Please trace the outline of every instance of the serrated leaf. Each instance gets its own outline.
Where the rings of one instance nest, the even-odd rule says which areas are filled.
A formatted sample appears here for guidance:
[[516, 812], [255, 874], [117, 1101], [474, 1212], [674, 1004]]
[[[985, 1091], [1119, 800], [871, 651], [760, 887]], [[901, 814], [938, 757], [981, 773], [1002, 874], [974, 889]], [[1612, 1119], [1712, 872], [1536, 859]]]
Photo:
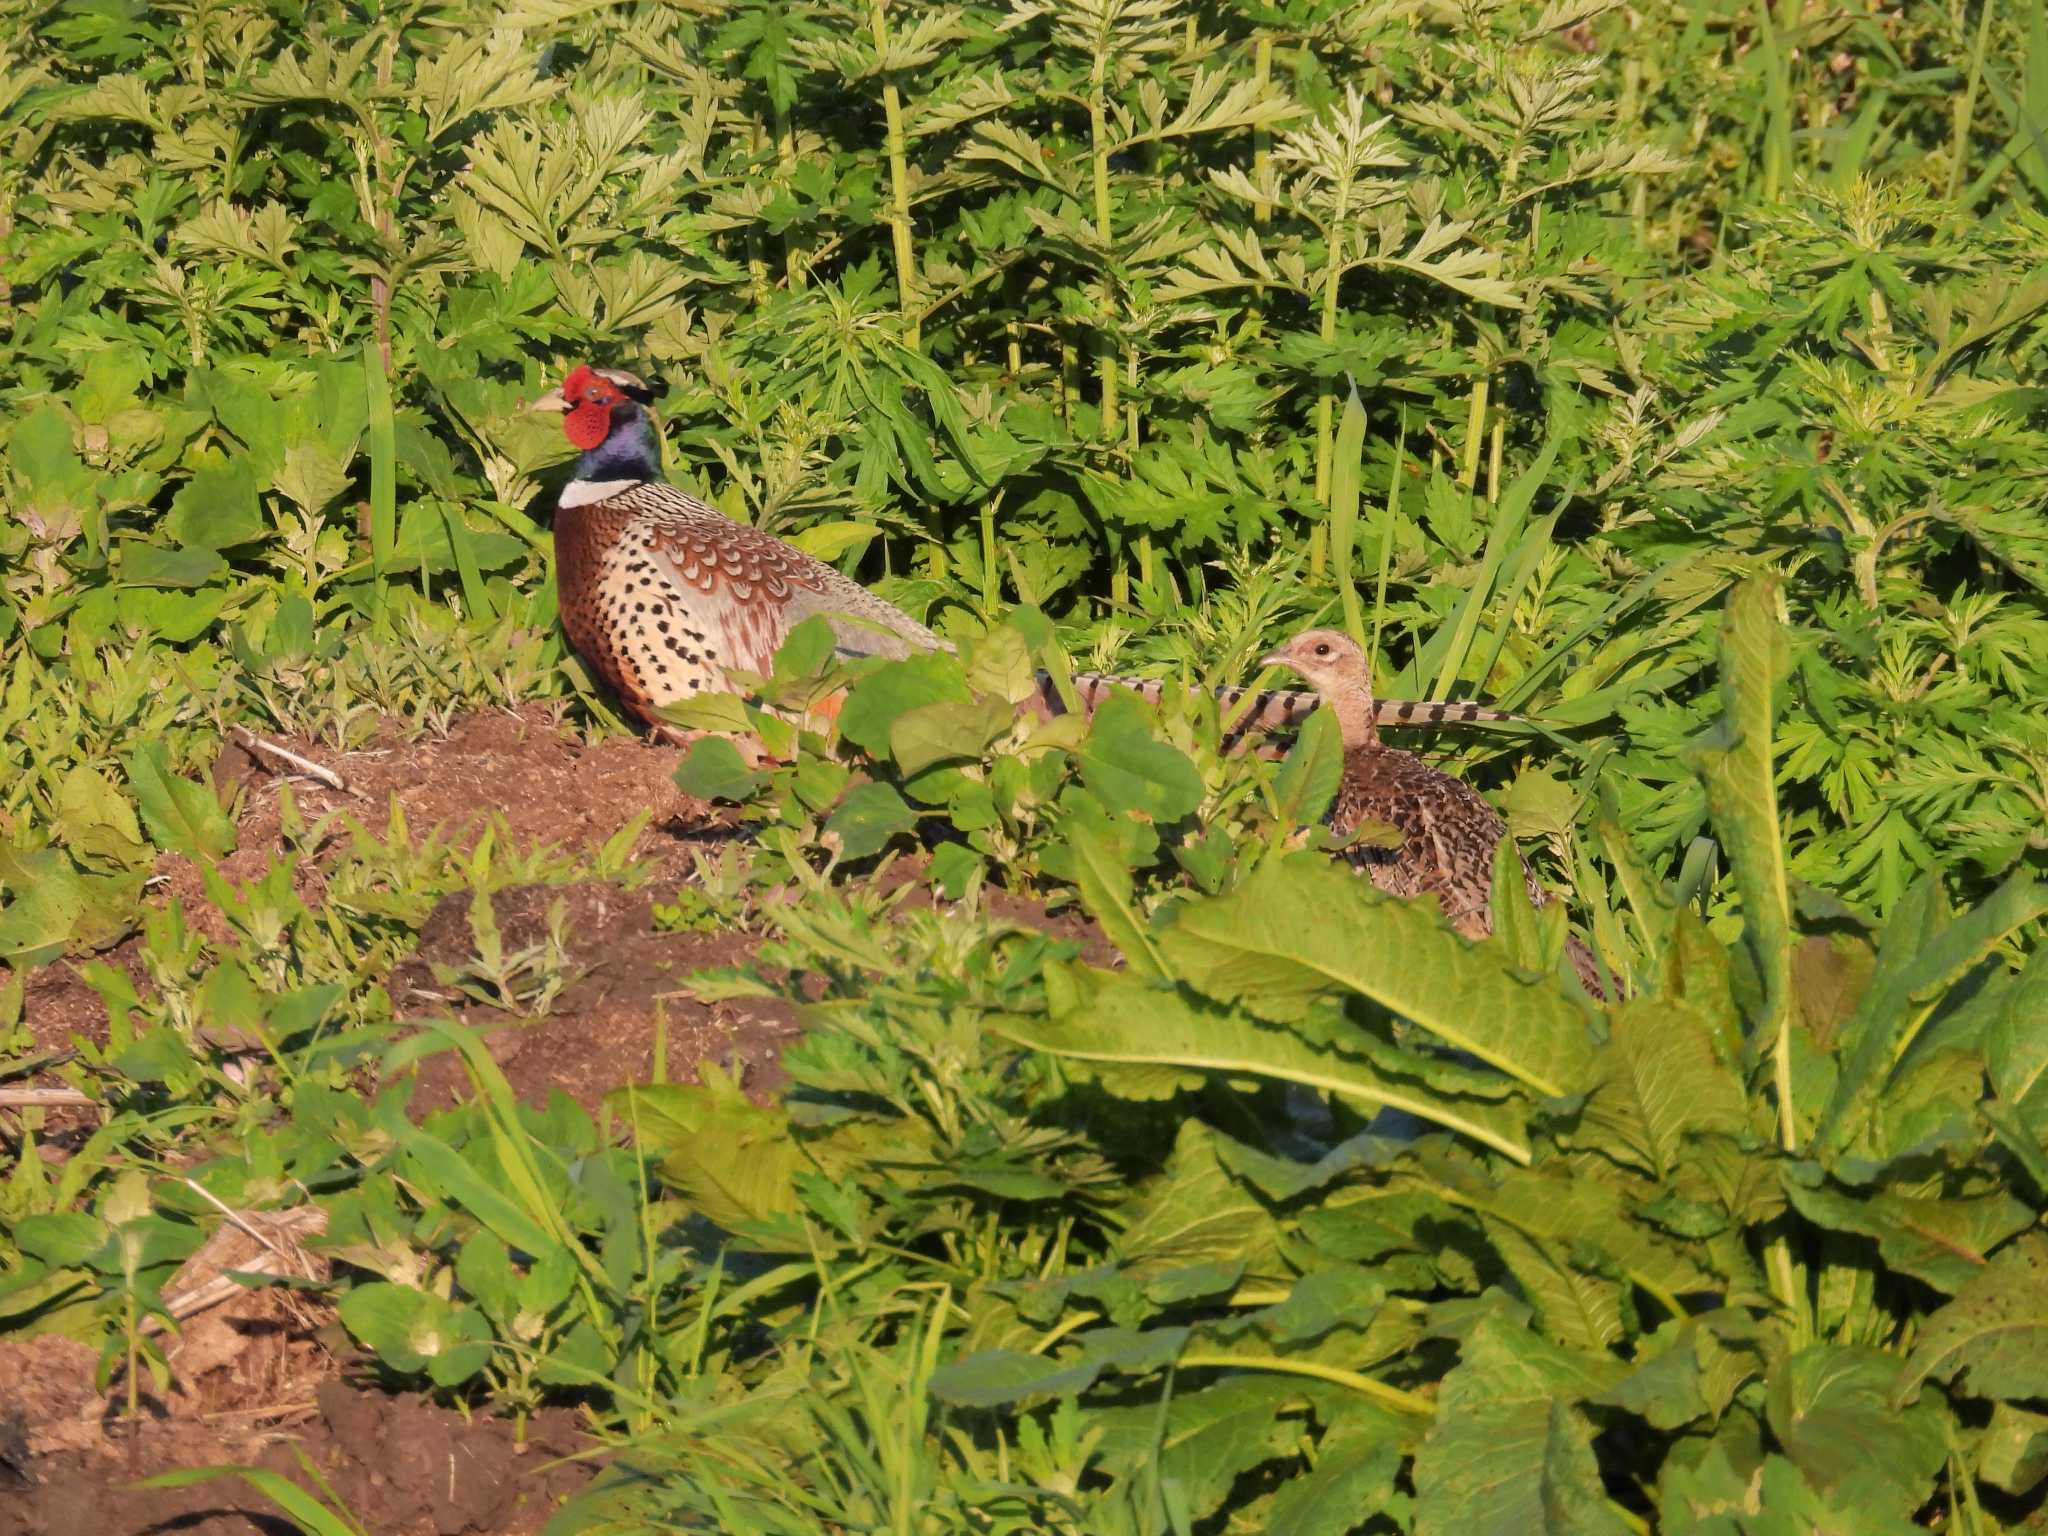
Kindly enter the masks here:
[[1790, 1004], [1791, 924], [1784, 841], [1779, 823], [1772, 741], [1776, 691], [1789, 669], [1789, 650], [1779, 616], [1780, 584], [1768, 578], [1751, 578], [1731, 594], [1719, 641], [1721, 718], [1712, 737], [1688, 755], [1703, 784], [1716, 831], [1727, 850], [1743, 903], [1743, 944], [1764, 984], [1768, 1031], [1772, 1036]]
[[1582, 1111], [1582, 1123], [1601, 1132], [1599, 1139], [1586, 1144], [1663, 1182], [1683, 1160], [1687, 1136], [1705, 1133], [1740, 1135], [1747, 1129], [1748, 1115], [1739, 1077], [1715, 1057], [1712, 1022], [1687, 1004], [1669, 999], [1635, 999], [1609, 1014], [1609, 1038], [1599, 1055], [1600, 1079]]
[[2040, 1396], [2042, 1381], [2048, 1381], [2048, 1237], [2032, 1231], [2006, 1246], [1945, 1305], [1926, 1318], [1891, 1401], [1898, 1405], [1913, 1401], [1922, 1383], [1930, 1379], [1949, 1383], [1954, 1391], [1982, 1398], [2023, 1400]]
[[1366, 1056], [1315, 1046], [1292, 1029], [1272, 1027], [1178, 989], [1150, 985], [1131, 975], [1076, 968], [1061, 973], [1065, 982], [1049, 986], [1050, 1016], [992, 1016], [988, 1029], [1033, 1049], [1080, 1061], [1143, 1069], [1150, 1077], [1144, 1097], [1159, 1097], [1206, 1074], [1279, 1079], [1348, 1098], [1368, 1109], [1390, 1106], [1469, 1136], [1522, 1162], [1529, 1158], [1523, 1112], [1518, 1106], [1432, 1092], [1426, 1081], [1382, 1071]]
[[1497, 1319], [1488, 1319], [1465, 1338], [1459, 1364], [1443, 1380], [1436, 1419], [1414, 1462], [1416, 1536], [1523, 1536], [1551, 1532], [1620, 1536], [1628, 1529], [1607, 1504], [1592, 1450], [1590, 1425], [1572, 1403], [1606, 1388], [1615, 1371], [1606, 1357], [1573, 1355]]
[[1388, 897], [1320, 855], [1302, 854], [1266, 863], [1221, 898], [1188, 904], [1157, 938], [1171, 973], [1203, 992], [1277, 1020], [1297, 1018], [1315, 998], [1356, 992], [1411, 1020], [1457, 1050], [1465, 1051], [1545, 1097], [1561, 1097], [1590, 1087], [1595, 1057], [1586, 1014], [1550, 978], [1532, 978], [1510, 967], [1493, 947], [1463, 940], [1427, 905]]

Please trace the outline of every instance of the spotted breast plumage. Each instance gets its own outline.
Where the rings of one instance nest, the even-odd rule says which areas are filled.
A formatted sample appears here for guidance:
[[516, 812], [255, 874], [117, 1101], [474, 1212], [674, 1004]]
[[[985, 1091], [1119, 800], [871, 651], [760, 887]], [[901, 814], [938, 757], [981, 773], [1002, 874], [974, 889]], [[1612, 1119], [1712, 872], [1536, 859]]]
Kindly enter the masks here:
[[[1435, 894], [1448, 923], [1470, 939], [1492, 934], [1491, 894], [1494, 853], [1508, 829], [1499, 814], [1470, 786], [1379, 740], [1372, 699], [1370, 667], [1362, 649], [1345, 634], [1310, 629], [1264, 661], [1294, 669], [1311, 682], [1338, 722], [1345, 751], [1344, 773], [1328, 818], [1333, 832], [1348, 839], [1372, 824], [1392, 828], [1399, 838], [1391, 844], [1368, 836], [1344, 848], [1343, 857], [1381, 889], [1404, 898]], [[1567, 940], [1567, 957], [1590, 992], [1604, 998], [1597, 961], [1574, 935]], [[1553, 899], [1531, 872], [1524, 871], [1530, 900], [1539, 907]]]

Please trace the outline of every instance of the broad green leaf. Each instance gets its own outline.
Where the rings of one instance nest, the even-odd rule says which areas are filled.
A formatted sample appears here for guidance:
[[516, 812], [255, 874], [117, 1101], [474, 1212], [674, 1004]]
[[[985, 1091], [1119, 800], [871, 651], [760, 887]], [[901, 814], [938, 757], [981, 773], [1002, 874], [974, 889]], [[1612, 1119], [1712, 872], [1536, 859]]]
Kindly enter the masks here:
[[1985, 1031], [1983, 1049], [1990, 1082], [1999, 1100], [2023, 1123], [2033, 1128], [2042, 1145], [2048, 1146], [2048, 959], [2037, 949], [2001, 1000], [2001, 1013]]
[[271, 530], [259, 508], [256, 470], [248, 458], [237, 458], [222, 466], [202, 468], [180, 489], [160, 527], [162, 537], [174, 545], [220, 551], [258, 540]]
[[1954, 1392], [1982, 1398], [2023, 1400], [2038, 1397], [2048, 1376], [2048, 1238], [2032, 1231], [2004, 1247], [1944, 1306], [1925, 1319], [1892, 1399], [1897, 1404], [1913, 1402], [1922, 1383], [1930, 1379], [1948, 1383]]
[[772, 674], [778, 681], [816, 677], [833, 656], [837, 644], [832, 624], [822, 615], [814, 615], [797, 623], [783, 639], [772, 660]]
[[998, 1408], [1043, 1393], [1074, 1393], [1088, 1386], [1099, 1372], [1099, 1365], [1069, 1365], [1044, 1357], [1007, 1350], [987, 1350], [940, 1368], [930, 1377], [929, 1390], [941, 1400], [972, 1408]]
[[825, 823], [825, 835], [839, 838], [841, 855], [848, 860], [861, 860], [880, 852], [893, 838], [916, 827], [918, 817], [892, 785], [872, 782], [853, 786]]
[[[1350, 1099], [1367, 1111], [1390, 1106], [1473, 1138], [1521, 1162], [1529, 1157], [1522, 1109], [1516, 1105], [1434, 1093], [1423, 1078], [1393, 1075], [1362, 1055], [1312, 1044], [1294, 1029], [1266, 1024], [1178, 989], [1151, 985], [1133, 975], [1073, 968], [1064, 986], [1048, 989], [1053, 1011], [1047, 1016], [991, 1016], [986, 1027], [1029, 1048], [1085, 1062], [1140, 1068], [1165, 1076], [1165, 1092], [1199, 1074], [1278, 1079]], [[1157, 1082], [1143, 1096], [1165, 1096]]]
[[1089, 737], [1077, 755], [1083, 781], [1113, 814], [1136, 813], [1157, 824], [1175, 823], [1193, 813], [1203, 800], [1203, 785], [1194, 767], [1181, 752], [1153, 737], [1146, 706], [1136, 698], [1117, 694], [1104, 703], [1096, 715]]
[[1625, 1330], [1621, 1310], [1624, 1284], [1640, 1284], [1667, 1295], [1709, 1290], [1717, 1279], [1696, 1248], [1676, 1242], [1639, 1219], [1618, 1179], [1595, 1176], [1608, 1171], [1584, 1159], [1556, 1159], [1533, 1168], [1504, 1170], [1494, 1179], [1457, 1191], [1460, 1203], [1480, 1218], [1488, 1236], [1538, 1310], [1551, 1336], [1574, 1348], [1598, 1351], [1619, 1342]]
[[318, 514], [345, 493], [353, 483], [350, 468], [352, 456], [346, 457], [324, 443], [313, 441], [297, 441], [287, 448], [281, 466], [272, 474], [271, 485], [306, 514]]
[[7, 446], [8, 462], [25, 484], [27, 493], [12, 508], [14, 516], [40, 525], [49, 537], [67, 542], [83, 529], [88, 511], [98, 501], [94, 490], [103, 477], [85, 465], [74, 449], [72, 422], [56, 405], [46, 404], [29, 413], [15, 426]]
[[840, 522], [815, 524], [790, 536], [789, 541], [803, 552], [828, 563], [835, 562], [849, 550], [874, 538], [881, 530], [875, 523], [856, 521]]
[[1852, 1533], [1856, 1536], [1916, 1536], [1924, 1527], [1885, 1508], [1888, 1489], [1875, 1483], [1866, 1499], [1863, 1485], [1851, 1483], [1828, 1495], [1814, 1488], [1793, 1462], [1779, 1455], [1765, 1456], [1755, 1467], [1730, 1465], [1726, 1451], [1718, 1441], [1697, 1464], [1688, 1466], [1672, 1458], [1660, 1491], [1661, 1532], [1668, 1536], [1818, 1536], [1822, 1533]]
[[1286, 1276], [1277, 1256], [1278, 1227], [1264, 1205], [1230, 1174], [1217, 1157], [1218, 1134], [1198, 1120], [1184, 1121], [1165, 1169], [1142, 1189], [1127, 1210], [1129, 1224], [1116, 1240], [1116, 1256], [1126, 1272], [1141, 1282], [1176, 1268], [1207, 1264], [1243, 1266], [1247, 1278], [1279, 1283]]
[[1607, 1504], [1592, 1450], [1590, 1425], [1573, 1403], [1604, 1389], [1614, 1378], [1613, 1362], [1603, 1355], [1575, 1356], [1495, 1318], [1482, 1323], [1464, 1341], [1459, 1364], [1443, 1379], [1435, 1421], [1414, 1462], [1416, 1536], [1531, 1536], [1548, 1531], [1620, 1536], [1627, 1528]]
[[454, 1385], [476, 1374], [488, 1361], [491, 1351], [489, 1326], [480, 1313], [454, 1304], [429, 1292], [381, 1280], [354, 1287], [342, 1298], [338, 1309], [343, 1323], [360, 1343], [375, 1352], [386, 1365], [400, 1372], [429, 1371], [440, 1385]]
[[1283, 822], [1299, 825], [1317, 823], [1324, 817], [1342, 781], [1344, 760], [1340, 729], [1332, 712], [1318, 708], [1301, 729], [1275, 777], [1274, 792]]
[[213, 586], [191, 591], [152, 589], [131, 590], [123, 603], [124, 621], [161, 640], [174, 645], [183, 645], [197, 638], [211, 628], [227, 605], [232, 594], [225, 586]]
[[695, 741], [674, 775], [674, 781], [683, 792], [700, 799], [744, 803], [752, 799], [768, 781], [767, 775], [749, 770], [732, 741], [722, 736], [706, 736]]
[[1753, 1317], [1731, 1308], [1669, 1321], [1639, 1344], [1637, 1357], [1627, 1376], [1593, 1402], [1634, 1412], [1659, 1430], [1675, 1430], [1704, 1418], [1717, 1422], [1743, 1386], [1765, 1372], [1767, 1337]]
[[1778, 611], [1783, 591], [1776, 580], [1758, 577], [1743, 582], [1730, 596], [1719, 640], [1721, 717], [1713, 733], [1688, 755], [1703, 783], [1714, 827], [1728, 853], [1742, 903], [1744, 945], [1763, 987], [1765, 1012], [1758, 1041], [1763, 1049], [1773, 1050], [1779, 1024], [1789, 1009], [1791, 928], [1784, 841], [1779, 821], [1772, 738], [1777, 688], [1789, 669], [1789, 648]]
[[51, 848], [24, 855], [0, 846], [0, 885], [12, 899], [0, 913], [0, 957], [13, 966], [30, 969], [62, 954], [71, 943], [87, 904], [84, 880], [60, 851]]
[[759, 1224], [803, 1209], [793, 1179], [798, 1170], [813, 1166], [791, 1135], [785, 1114], [750, 1104], [736, 1089], [658, 1085], [621, 1090], [609, 1100], [648, 1149], [662, 1154], [661, 1173], [678, 1195], [712, 1222], [730, 1231]]
[[82, 1211], [33, 1213], [22, 1217], [11, 1236], [21, 1251], [54, 1268], [75, 1268], [83, 1265], [105, 1246], [109, 1233], [108, 1223], [97, 1216]]
[[1789, 1200], [1807, 1219], [1832, 1230], [1856, 1233], [1876, 1240], [1884, 1264], [1950, 1295], [1959, 1291], [1981, 1272], [1991, 1251], [2034, 1222], [2034, 1211], [2001, 1189], [1970, 1196], [1911, 1196], [1887, 1190], [1851, 1193], [1831, 1184], [1813, 1164], [1783, 1166], [1780, 1177]]
[[147, 741], [133, 750], [125, 760], [131, 788], [135, 794], [144, 823], [159, 845], [201, 860], [223, 857], [236, 848], [236, 830], [209, 787], [169, 773], [164, 744], [159, 741]]
[[519, 1278], [512, 1264], [510, 1250], [499, 1236], [488, 1229], [479, 1229], [464, 1241], [457, 1255], [456, 1278], [464, 1293], [502, 1325], [510, 1322], [519, 1308]]
[[1101, 1470], [1142, 1478], [1156, 1461], [1160, 1477], [1181, 1490], [1188, 1519], [1206, 1519], [1223, 1506], [1242, 1478], [1270, 1460], [1294, 1455], [1299, 1442], [1288, 1410], [1299, 1397], [1294, 1378], [1245, 1375], [1210, 1384], [1195, 1392], [1178, 1392], [1162, 1408], [1150, 1402], [1091, 1411], [1092, 1427], [1102, 1431], [1099, 1454]]
[[892, 731], [897, 720], [916, 709], [947, 701], [969, 704], [973, 699], [962, 680], [958, 658], [934, 653], [884, 665], [851, 687], [837, 720], [841, 737], [876, 759], [888, 756]]
[[200, 588], [220, 579], [229, 570], [226, 561], [213, 549], [200, 546], [168, 548], [152, 543], [133, 542], [120, 545], [122, 553], [119, 570], [123, 582], [132, 585], [180, 589]]
[[1741, 1082], [1733, 1069], [1716, 1058], [1710, 1020], [1692, 1007], [1678, 1000], [1638, 998], [1609, 1013], [1609, 1039], [1600, 1051], [1597, 1066], [1601, 1076], [1581, 1113], [1583, 1127], [1598, 1135], [1572, 1138], [1573, 1142], [1630, 1165], [1660, 1182], [1668, 1178], [1684, 1158], [1686, 1137], [1695, 1133], [1744, 1134], [1749, 1123]]
[[1136, 906], [1129, 865], [1119, 857], [1096, 828], [1078, 820], [1072, 824], [1068, 836], [1076, 886], [1085, 909], [1123, 956], [1133, 975], [1149, 980], [1164, 980], [1167, 974], [1144, 915]]
[[1838, 1150], [1862, 1129], [1875, 1097], [1949, 987], [1992, 954], [2014, 933], [2048, 914], [2048, 886], [2016, 875], [1970, 912], [1950, 922], [1940, 910], [1939, 882], [1929, 875], [1899, 906], [1879, 943], [1877, 971], [1845, 1033], [1846, 1061], [1815, 1138], [1822, 1152]]
[[1868, 1346], [1821, 1343], [1810, 1346], [1773, 1367], [1767, 1399], [1770, 1424], [1781, 1446], [1814, 1488], [1824, 1494], [1853, 1489], [1862, 1503], [1882, 1504], [1899, 1516], [1909, 1516], [1932, 1492], [1933, 1477], [1948, 1457], [1948, 1438], [1943, 1412], [1929, 1399], [1901, 1409], [1893, 1395], [1902, 1375], [1900, 1358]]
[[1388, 897], [1320, 855], [1303, 854], [1264, 864], [1229, 894], [1186, 906], [1156, 938], [1172, 974], [1198, 990], [1276, 1020], [1298, 1018], [1312, 999], [1352, 992], [1372, 999], [1546, 1097], [1564, 1097], [1592, 1086], [1595, 1057], [1587, 1017], [1553, 979], [1517, 972], [1489, 945], [1468, 942], [1449, 929], [1429, 904]]
[[1977, 1476], [2014, 1497], [2027, 1495], [2048, 1479], [2048, 1415], [2017, 1408], [2006, 1402], [1994, 1404], [1991, 1420], [1977, 1446]]
[[1000, 698], [984, 697], [971, 700], [944, 700], [905, 711], [891, 724], [888, 734], [888, 754], [901, 773], [909, 777], [946, 761], [980, 758], [989, 746], [1014, 725], [1013, 709]]
[[1327, 1439], [1319, 1449], [1314, 1469], [1287, 1482], [1274, 1501], [1266, 1529], [1267, 1536], [1343, 1536], [1355, 1529], [1360, 1511], [1386, 1511], [1396, 1502], [1395, 1481], [1406, 1458], [1402, 1445], [1367, 1434], [1355, 1434], [1332, 1443]]
[[81, 863], [103, 871], [148, 866], [154, 857], [144, 840], [133, 806], [106, 777], [82, 763], [70, 770], [58, 783], [54, 806], [54, 830]]

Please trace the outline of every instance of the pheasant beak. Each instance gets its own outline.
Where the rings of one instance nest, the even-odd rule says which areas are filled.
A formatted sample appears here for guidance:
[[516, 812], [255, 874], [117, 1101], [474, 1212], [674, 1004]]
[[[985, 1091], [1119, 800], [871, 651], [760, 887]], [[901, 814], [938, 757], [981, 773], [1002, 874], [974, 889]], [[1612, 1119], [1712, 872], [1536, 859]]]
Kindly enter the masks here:
[[533, 411], [564, 413], [570, 408], [560, 389], [556, 388], [549, 391], [532, 402], [528, 408]]
[[1293, 667], [1293, 661], [1285, 651], [1277, 651], [1261, 658], [1259, 663], [1260, 667]]

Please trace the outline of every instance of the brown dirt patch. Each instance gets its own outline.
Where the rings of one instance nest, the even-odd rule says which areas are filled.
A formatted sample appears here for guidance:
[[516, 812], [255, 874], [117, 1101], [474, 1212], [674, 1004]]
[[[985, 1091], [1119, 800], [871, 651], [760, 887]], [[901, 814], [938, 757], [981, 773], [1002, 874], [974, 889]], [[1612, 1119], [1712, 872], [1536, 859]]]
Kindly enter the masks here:
[[435, 1408], [421, 1399], [361, 1390], [343, 1380], [338, 1354], [351, 1351], [329, 1308], [299, 1292], [211, 1284], [224, 1268], [252, 1267], [263, 1249], [290, 1243], [284, 1229], [315, 1212], [305, 1206], [281, 1218], [252, 1218], [267, 1234], [263, 1242], [226, 1223], [164, 1291], [174, 1312], [193, 1299], [203, 1307], [161, 1340], [173, 1377], [168, 1393], [143, 1378], [137, 1419], [127, 1420], [125, 1378], [119, 1371], [104, 1394], [94, 1385], [95, 1352], [72, 1339], [48, 1336], [0, 1341], [0, 1536], [150, 1536], [175, 1531], [207, 1536], [289, 1536], [297, 1529], [265, 1498], [237, 1479], [172, 1489], [136, 1489], [133, 1483], [160, 1472], [217, 1465], [255, 1465], [317, 1491], [299, 1458], [308, 1457], [352, 1517], [377, 1536], [530, 1536], [590, 1475], [584, 1464], [549, 1466], [587, 1443], [566, 1411], [552, 1411], [534, 1420], [523, 1448], [507, 1422]]
[[[218, 867], [230, 884], [256, 881], [285, 853], [279, 791], [288, 783], [302, 821], [311, 828], [331, 817], [324, 838], [296, 872], [297, 893], [314, 906], [324, 898], [325, 868], [347, 843], [346, 817], [378, 836], [388, 835], [393, 809], [401, 811], [416, 842], [437, 830], [461, 848], [471, 847], [494, 815], [505, 823], [504, 841], [522, 849], [543, 845], [584, 852], [601, 847], [645, 811], [652, 814], [631, 849], [636, 865], [659, 885], [686, 875], [697, 847], [731, 836], [731, 825], [716, 809], [682, 794], [672, 782], [682, 751], [631, 737], [582, 742], [560, 727], [546, 706], [457, 716], [445, 736], [404, 740], [390, 723], [364, 748], [344, 753], [306, 737], [274, 737], [275, 742], [342, 775], [350, 791], [339, 792], [309, 777], [281, 772], [278, 763], [233, 742], [224, 745], [212, 773], [222, 795], [239, 789], [238, 846]], [[40, 967], [26, 982], [23, 1017], [41, 1050], [64, 1050], [75, 1034], [96, 1043], [105, 1041], [106, 1011], [98, 995], [77, 973], [75, 962]], [[202, 870], [191, 859], [169, 853], [160, 859], [150, 895], [157, 906], [177, 899], [195, 929], [217, 939], [226, 937], [226, 926], [207, 898]], [[131, 938], [97, 958], [125, 972], [146, 993], [139, 938]]]
[[[545, 941], [551, 909], [560, 902], [563, 948], [573, 980], [540, 1018], [520, 1019], [496, 1007], [473, 1005], [436, 975], [434, 966], [459, 967], [474, 954], [468, 892], [446, 897], [422, 928], [418, 950], [391, 977], [391, 994], [400, 1016], [448, 1015], [487, 1033], [487, 1046], [520, 1099], [539, 1106], [557, 1088], [590, 1109], [613, 1087], [652, 1079], [657, 1041], [664, 1042], [669, 1078], [688, 1081], [702, 1060], [716, 1060], [756, 1095], [772, 1095], [784, 1082], [777, 1061], [780, 1049], [799, 1029], [792, 1008], [776, 1000], [744, 999], [707, 1005], [681, 993], [681, 981], [696, 970], [744, 963], [758, 946], [756, 935], [728, 932], [656, 933], [649, 896], [594, 882], [564, 887], [529, 886], [498, 892], [491, 899], [492, 915], [508, 952]], [[446, 1052], [423, 1063], [414, 1113], [432, 1111], [469, 1092], [467, 1077], [458, 1058]]]
[[[572, 1414], [551, 1410], [530, 1422], [523, 1447], [506, 1421], [440, 1409], [414, 1398], [361, 1390], [322, 1368], [295, 1383], [285, 1399], [267, 1401], [271, 1386], [240, 1392], [225, 1378], [197, 1396], [166, 1403], [148, 1398], [139, 1426], [110, 1419], [91, 1387], [93, 1351], [58, 1337], [0, 1344], [0, 1377], [10, 1382], [8, 1417], [28, 1441], [27, 1482], [0, 1480], [0, 1536], [292, 1536], [297, 1529], [266, 1499], [235, 1478], [175, 1489], [135, 1489], [134, 1482], [163, 1471], [213, 1465], [255, 1465], [315, 1490], [298, 1457], [309, 1458], [351, 1516], [377, 1536], [532, 1536], [590, 1474], [584, 1463], [555, 1464], [587, 1445]], [[260, 1400], [210, 1408], [203, 1405], [221, 1393]]]
[[[435, 830], [467, 849], [493, 819], [503, 824], [502, 841], [520, 849], [544, 845], [585, 852], [603, 845], [645, 812], [650, 819], [631, 850], [636, 863], [660, 880], [687, 873], [695, 844], [729, 835], [730, 822], [709, 805], [682, 794], [672, 781], [683, 751], [639, 738], [614, 737], [585, 742], [564, 730], [545, 705], [457, 716], [445, 736], [404, 740], [388, 722], [365, 748], [342, 753], [305, 738], [274, 738], [275, 742], [338, 773], [349, 787], [340, 792], [233, 741], [224, 744], [212, 775], [222, 795], [240, 787], [239, 846], [219, 867], [231, 882], [259, 878], [283, 850], [279, 786], [289, 783], [304, 823], [335, 817], [331, 836], [344, 838], [343, 817], [381, 836], [388, 831], [394, 810], [402, 814], [416, 841]], [[191, 911], [207, 909], [202, 873], [189, 860], [169, 855], [159, 865], [161, 898], [178, 897]], [[321, 899], [320, 856], [301, 869], [300, 894], [312, 904]]]

